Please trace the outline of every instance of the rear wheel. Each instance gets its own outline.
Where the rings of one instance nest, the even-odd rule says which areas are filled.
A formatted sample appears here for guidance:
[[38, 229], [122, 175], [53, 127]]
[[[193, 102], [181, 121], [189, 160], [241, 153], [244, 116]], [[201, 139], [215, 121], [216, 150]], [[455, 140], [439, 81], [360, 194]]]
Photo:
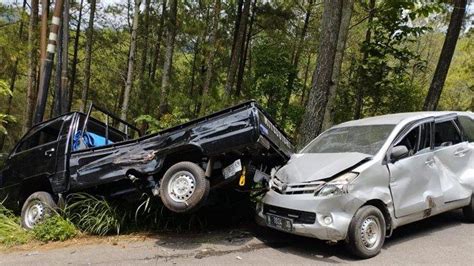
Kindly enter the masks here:
[[466, 221], [470, 223], [474, 223], [474, 194], [472, 197], [471, 195], [471, 200], [469, 205], [463, 208], [463, 213]]
[[370, 206], [364, 206], [357, 211], [352, 220], [349, 229], [347, 241], [347, 246], [352, 253], [356, 256], [364, 259], [376, 256], [380, 251], [385, 239], [386, 227], [385, 221], [382, 213], [378, 208], [368, 205]]
[[160, 189], [160, 196], [165, 206], [170, 210], [179, 213], [190, 212], [199, 208], [205, 201], [209, 193], [210, 187], [209, 181], [205, 176], [204, 170], [198, 165], [194, 163], [185, 161], [186, 162], [180, 162], [170, 167], [166, 172], [161, 182]]
[[55, 208], [58, 208], [50, 193], [44, 192], [35, 192], [29, 196], [23, 205], [21, 215], [21, 224], [23, 228], [30, 230], [50, 216]]

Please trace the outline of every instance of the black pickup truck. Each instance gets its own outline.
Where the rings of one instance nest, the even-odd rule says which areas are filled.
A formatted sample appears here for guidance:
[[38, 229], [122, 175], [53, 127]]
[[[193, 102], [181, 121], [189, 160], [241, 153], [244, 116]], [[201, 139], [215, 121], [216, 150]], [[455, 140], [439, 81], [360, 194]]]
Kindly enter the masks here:
[[77, 112], [69, 113], [34, 126], [19, 142], [7, 158], [4, 169], [0, 174], [0, 202], [12, 209], [21, 210], [23, 227], [31, 228], [44, 217], [47, 205], [54, 206], [71, 192], [86, 192], [108, 198], [125, 197], [133, 194], [146, 193], [160, 198], [167, 208], [175, 212], [189, 212], [197, 209], [205, 202], [210, 190], [214, 188], [236, 188], [247, 189], [255, 182], [266, 178], [272, 168], [285, 163], [292, 154], [293, 147], [288, 138], [275, 124], [275, 123], [253, 100], [157, 133], [141, 137], [138, 129], [97, 106], [91, 105], [87, 114]]

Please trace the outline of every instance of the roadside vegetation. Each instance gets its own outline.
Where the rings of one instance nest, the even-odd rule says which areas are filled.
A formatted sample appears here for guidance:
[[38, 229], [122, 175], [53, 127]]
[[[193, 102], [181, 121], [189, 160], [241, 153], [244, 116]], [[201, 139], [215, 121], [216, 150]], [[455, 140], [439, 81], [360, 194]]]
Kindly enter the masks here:
[[[252, 214], [251, 202], [247, 200], [235, 201], [235, 198], [228, 200], [230, 204], [223, 204], [224, 208], [220, 207], [216, 210], [215, 206], [205, 207], [199, 212], [188, 214], [176, 214], [166, 209], [159, 201], [143, 196], [139, 204], [134, 204], [121, 201], [110, 201], [85, 193], [72, 194], [67, 198], [65, 206], [53, 211], [53, 215], [29, 232], [21, 227], [20, 217], [0, 204], [0, 247], [9, 247], [21, 245], [36, 241], [42, 243], [57, 241], [63, 241], [77, 237], [88, 235], [102, 236], [111, 235], [122, 235], [136, 233], [180, 232], [197, 232], [214, 229], [228, 225], [233, 225], [251, 220]], [[222, 220], [222, 216], [228, 219]]]

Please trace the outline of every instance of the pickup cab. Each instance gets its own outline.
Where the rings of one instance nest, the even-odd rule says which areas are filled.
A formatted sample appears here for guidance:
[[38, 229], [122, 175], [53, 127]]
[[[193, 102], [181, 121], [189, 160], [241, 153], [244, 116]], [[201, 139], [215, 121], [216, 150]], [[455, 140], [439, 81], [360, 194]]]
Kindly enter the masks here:
[[285, 163], [293, 153], [293, 147], [287, 136], [278, 128], [273, 120], [253, 101], [247, 102], [154, 134], [142, 136], [137, 128], [96, 106], [92, 105], [86, 114], [79, 112], [68, 113], [36, 125], [30, 129], [14, 148], [8, 156], [3, 170], [0, 174], [0, 200], [6, 206], [15, 210], [21, 210], [22, 224], [25, 228], [32, 228], [46, 216], [48, 207], [54, 207], [70, 193], [85, 192], [108, 198], [120, 198], [145, 193], [159, 198], [169, 210], [180, 213], [197, 210], [205, 202], [210, 190], [214, 188], [222, 188], [247, 190], [256, 182], [267, 179], [272, 168]]

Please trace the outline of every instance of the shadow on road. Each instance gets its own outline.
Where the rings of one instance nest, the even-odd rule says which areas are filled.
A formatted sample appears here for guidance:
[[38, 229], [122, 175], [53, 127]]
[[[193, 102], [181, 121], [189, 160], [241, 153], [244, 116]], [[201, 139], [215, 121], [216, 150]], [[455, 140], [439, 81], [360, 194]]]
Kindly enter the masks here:
[[[235, 228], [222, 229], [205, 233], [187, 234], [177, 234], [161, 235], [155, 244], [158, 246], [180, 250], [198, 250], [194, 254], [195, 258], [218, 256], [238, 252], [248, 252], [260, 249], [271, 248], [280, 252], [300, 256], [320, 262], [331, 263], [338, 263], [342, 260], [347, 261], [353, 261], [358, 259], [349, 254], [345, 248], [344, 243], [328, 244], [324, 241], [289, 234], [263, 227], [258, 226], [253, 223], [248, 223]], [[384, 250], [388, 250], [394, 246], [403, 244], [413, 239], [426, 236], [441, 230], [447, 229], [462, 224], [462, 215], [460, 211], [453, 211], [429, 218], [425, 220], [404, 226], [395, 230], [391, 238], [385, 240]], [[203, 249], [204, 244], [224, 245], [230, 248], [229, 250], [220, 251]], [[255, 243], [254, 238], [260, 240]]]

